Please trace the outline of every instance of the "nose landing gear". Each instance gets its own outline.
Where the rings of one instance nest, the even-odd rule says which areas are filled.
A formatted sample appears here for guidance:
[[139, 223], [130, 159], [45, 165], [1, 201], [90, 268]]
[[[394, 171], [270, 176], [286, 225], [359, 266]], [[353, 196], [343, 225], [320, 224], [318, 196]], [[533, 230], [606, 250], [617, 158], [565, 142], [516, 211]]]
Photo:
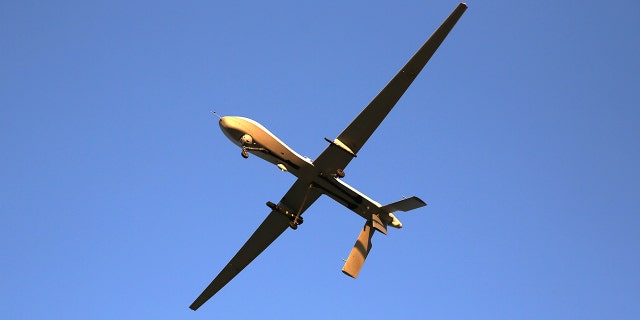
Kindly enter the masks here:
[[244, 134], [240, 139], [240, 145], [242, 149], [241, 156], [246, 159], [249, 157], [248, 150], [251, 150], [251, 148], [246, 146], [249, 146], [253, 144], [253, 138], [252, 136], [248, 134]]
[[242, 147], [241, 145], [242, 150], [241, 152], [241, 156], [246, 159], [250, 156], [249, 155], [248, 151], [255, 151], [268, 152], [268, 150], [264, 148], [260, 147], [248, 147], [243, 145]]

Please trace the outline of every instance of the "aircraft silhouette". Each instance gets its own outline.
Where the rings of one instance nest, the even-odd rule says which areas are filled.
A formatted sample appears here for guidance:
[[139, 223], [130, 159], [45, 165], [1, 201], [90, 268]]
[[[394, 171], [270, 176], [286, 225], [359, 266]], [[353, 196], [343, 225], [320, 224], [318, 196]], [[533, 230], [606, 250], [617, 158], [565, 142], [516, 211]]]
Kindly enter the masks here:
[[266, 202], [271, 212], [238, 252], [190, 306], [191, 310], [196, 310], [214, 295], [240, 272], [288, 228], [296, 229], [303, 221], [302, 214], [323, 194], [328, 196], [365, 219], [365, 224], [342, 270], [346, 274], [354, 278], [358, 276], [362, 266], [371, 248], [371, 238], [376, 230], [387, 235], [387, 226], [401, 228], [402, 224], [393, 213], [397, 211], [408, 211], [427, 205], [424, 201], [415, 196], [385, 205], [381, 205], [341, 180], [345, 175], [344, 170], [408, 88], [446, 37], [467, 8], [466, 3], [460, 3], [440, 26], [397, 74], [352, 122], [333, 140], [325, 138], [330, 145], [313, 161], [298, 154], [256, 121], [244, 117], [226, 116], [220, 118], [219, 125], [226, 136], [242, 149], [241, 154], [246, 159], [252, 154], [274, 164], [280, 169], [291, 173], [298, 178], [278, 203]]

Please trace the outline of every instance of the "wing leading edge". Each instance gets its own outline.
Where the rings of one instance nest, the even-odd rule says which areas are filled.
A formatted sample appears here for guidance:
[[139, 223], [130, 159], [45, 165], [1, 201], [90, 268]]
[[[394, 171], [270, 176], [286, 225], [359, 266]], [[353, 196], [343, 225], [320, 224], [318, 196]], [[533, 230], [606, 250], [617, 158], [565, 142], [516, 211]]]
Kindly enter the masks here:
[[466, 3], [460, 3], [449, 16], [405, 65], [371, 102], [365, 108], [338, 136], [320, 155], [314, 162], [316, 166], [328, 171], [334, 171], [338, 169], [344, 169], [347, 165], [358, 152], [384, 119], [418, 75], [455, 25], [467, 8]]
[[[272, 211], [247, 241], [230, 261], [189, 307], [195, 311], [196, 310], [227, 284], [284, 232], [289, 226], [289, 219], [284, 215], [276, 211]], [[303, 212], [312, 204], [316, 201], [321, 194], [319, 190], [315, 188], [309, 188], [309, 183], [303, 181], [299, 179], [295, 182], [282, 199], [279, 204], [293, 210]]]

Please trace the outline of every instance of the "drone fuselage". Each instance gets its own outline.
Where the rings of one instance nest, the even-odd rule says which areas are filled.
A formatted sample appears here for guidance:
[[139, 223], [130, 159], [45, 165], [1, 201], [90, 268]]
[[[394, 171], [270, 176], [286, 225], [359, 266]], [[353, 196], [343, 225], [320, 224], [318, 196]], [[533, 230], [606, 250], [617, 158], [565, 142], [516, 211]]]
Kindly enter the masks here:
[[275, 165], [282, 170], [282, 168], [311, 185], [322, 190], [322, 192], [364, 218], [371, 221], [374, 214], [384, 214], [380, 218], [398, 229], [402, 224], [393, 215], [389, 216], [380, 211], [380, 204], [338, 178], [336, 172], [324, 172], [319, 168], [315, 167], [311, 159], [300, 155], [288, 146], [262, 125], [249, 118], [234, 116], [225, 116], [220, 119], [219, 124], [223, 132], [232, 142], [248, 152], [261, 158]]

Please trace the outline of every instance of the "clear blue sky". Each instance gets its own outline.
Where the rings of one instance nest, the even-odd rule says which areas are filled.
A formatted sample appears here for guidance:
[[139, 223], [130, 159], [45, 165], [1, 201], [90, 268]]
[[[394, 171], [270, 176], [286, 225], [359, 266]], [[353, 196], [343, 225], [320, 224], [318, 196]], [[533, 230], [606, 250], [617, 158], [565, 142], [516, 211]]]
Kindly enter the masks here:
[[0, 315], [3, 319], [349, 319], [640, 319], [640, 297], [640, 3], [633, 1], [468, 1], [469, 9], [414, 84], [346, 171], [346, 181], [382, 204], [415, 194], [429, 203], [429, 207], [399, 216], [405, 227], [386, 236], [375, 234], [373, 250], [357, 281], [339, 272], [363, 224], [362, 219], [324, 196], [305, 214], [305, 224], [296, 231], [289, 230], [241, 274], [196, 313], [187, 308], [266, 216], [266, 200], [277, 202], [295, 179], [256, 157], [241, 159], [240, 150], [224, 137], [210, 111], [255, 118], [301, 154], [314, 158], [327, 146], [324, 137], [334, 138], [367, 104], [455, 7], [457, 1], [270, 1], [266, 2], [162, 1], [3, 1], [0, 5], [0, 212], [1, 216]]

